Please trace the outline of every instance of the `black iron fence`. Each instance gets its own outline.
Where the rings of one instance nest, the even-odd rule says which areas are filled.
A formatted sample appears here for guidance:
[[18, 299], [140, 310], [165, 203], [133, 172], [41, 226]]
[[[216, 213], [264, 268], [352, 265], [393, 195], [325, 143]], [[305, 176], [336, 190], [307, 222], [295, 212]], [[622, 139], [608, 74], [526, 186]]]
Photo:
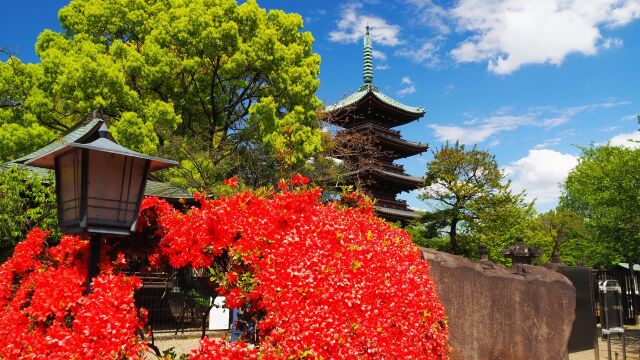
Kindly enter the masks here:
[[211, 291], [207, 283], [207, 277], [197, 271], [189, 270], [169, 274], [165, 273], [137, 274], [143, 281], [143, 287], [137, 291], [135, 299], [137, 306], [145, 308], [148, 313], [148, 324], [154, 332], [167, 332], [202, 331], [207, 330], [209, 312], [211, 308], [210, 299]]
[[[640, 291], [639, 287], [640, 279], [640, 272], [636, 271], [632, 271], [623, 267], [619, 266], [612, 269], [606, 270], [595, 270], [595, 281], [610, 280], [617, 280], [622, 290], [622, 303], [624, 323], [627, 325], [637, 325], [640, 312]], [[597, 290], [597, 284], [595, 284], [596, 288]]]

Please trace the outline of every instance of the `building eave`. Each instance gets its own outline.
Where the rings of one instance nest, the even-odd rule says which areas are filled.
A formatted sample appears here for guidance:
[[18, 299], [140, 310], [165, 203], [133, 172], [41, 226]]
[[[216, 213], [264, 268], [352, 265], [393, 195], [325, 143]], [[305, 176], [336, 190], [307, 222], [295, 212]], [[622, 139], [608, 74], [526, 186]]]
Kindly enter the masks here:
[[407, 115], [412, 116], [421, 117], [426, 113], [426, 109], [419, 107], [415, 107], [404, 104], [390, 97], [378, 90], [376, 86], [371, 84], [366, 84], [357, 91], [337, 102], [326, 107], [325, 110], [328, 113], [338, 112], [355, 106], [369, 94], [373, 96], [382, 103], [385, 104], [398, 111], [407, 113]]

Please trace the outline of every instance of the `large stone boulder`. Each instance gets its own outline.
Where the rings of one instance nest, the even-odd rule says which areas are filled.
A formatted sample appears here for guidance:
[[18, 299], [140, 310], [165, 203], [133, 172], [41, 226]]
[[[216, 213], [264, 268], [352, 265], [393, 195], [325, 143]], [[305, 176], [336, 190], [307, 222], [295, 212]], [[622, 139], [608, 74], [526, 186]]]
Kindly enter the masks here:
[[438, 292], [448, 317], [452, 360], [560, 360], [565, 355], [574, 317], [575, 299], [575, 289], [567, 278], [556, 272], [545, 268], [528, 265], [518, 265], [517, 269], [507, 269], [487, 261], [473, 262], [460, 257], [430, 249], [422, 249], [424, 257], [431, 265], [430, 273], [437, 286]]

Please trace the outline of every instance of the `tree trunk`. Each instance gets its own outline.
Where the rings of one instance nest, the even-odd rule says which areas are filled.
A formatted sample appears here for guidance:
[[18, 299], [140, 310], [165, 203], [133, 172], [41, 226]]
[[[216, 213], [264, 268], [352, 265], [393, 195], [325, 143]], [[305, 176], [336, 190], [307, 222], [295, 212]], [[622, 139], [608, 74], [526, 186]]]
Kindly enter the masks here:
[[451, 224], [449, 234], [450, 238], [451, 248], [453, 254], [458, 255], [459, 253], [457, 238], [457, 224], [459, 220], [457, 218], [453, 218]]

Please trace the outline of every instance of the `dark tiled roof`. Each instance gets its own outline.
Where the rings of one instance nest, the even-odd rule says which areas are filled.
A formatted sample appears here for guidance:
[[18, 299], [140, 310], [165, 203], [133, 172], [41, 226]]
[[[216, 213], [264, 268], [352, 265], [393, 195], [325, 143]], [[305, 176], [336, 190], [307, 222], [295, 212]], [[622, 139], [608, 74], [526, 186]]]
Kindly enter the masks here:
[[376, 173], [383, 176], [394, 178], [408, 182], [415, 183], [419, 184], [423, 182], [423, 178], [409, 175], [407, 174], [401, 174], [384, 170], [377, 168], [369, 167], [367, 168], [358, 170], [344, 174], [345, 177], [347, 177], [358, 174], [370, 172], [371, 173]]
[[150, 180], [148, 180], [146, 186], [145, 195], [150, 196], [154, 196], [162, 198], [178, 199], [185, 198], [192, 198], [193, 194], [188, 191], [168, 183], [161, 182]]
[[95, 132], [99, 128], [103, 121], [99, 119], [93, 119], [87, 123], [77, 127], [59, 139], [31, 153], [13, 161], [15, 163], [23, 163], [29, 160], [51, 152], [64, 145], [75, 142], [80, 142]]
[[391, 215], [395, 217], [411, 219], [417, 219], [419, 218], [419, 214], [411, 210], [405, 210], [395, 209], [379, 206], [375, 206], [374, 208], [376, 211], [382, 215]]

